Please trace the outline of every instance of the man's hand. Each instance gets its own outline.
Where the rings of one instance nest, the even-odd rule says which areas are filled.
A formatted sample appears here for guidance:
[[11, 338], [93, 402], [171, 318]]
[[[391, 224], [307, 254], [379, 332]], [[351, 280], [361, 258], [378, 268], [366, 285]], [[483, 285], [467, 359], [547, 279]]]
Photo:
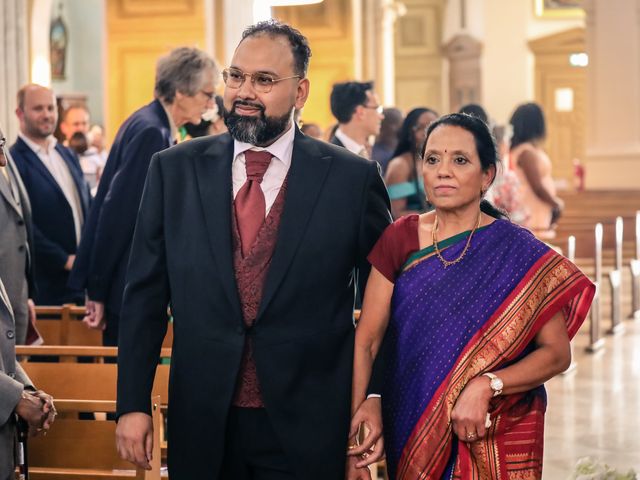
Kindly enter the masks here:
[[76, 258], [76, 255], [69, 255], [66, 262], [64, 266], [64, 269], [67, 271], [71, 271]]
[[52, 396], [41, 390], [38, 390], [32, 394], [43, 402], [42, 409], [43, 413], [45, 413], [46, 417], [43, 423], [43, 429], [48, 430], [54, 421], [57, 414]]
[[22, 419], [26, 421], [29, 427], [29, 436], [35, 436], [43, 429], [49, 413], [44, 411], [44, 405], [42, 400], [34, 394], [27, 391], [23, 391], [21, 398], [15, 409], [15, 413]]
[[[373, 464], [380, 460], [384, 457], [384, 441], [382, 435], [382, 424], [381, 401], [380, 397], [373, 397], [365, 400], [356, 411], [351, 421], [351, 426], [349, 434], [349, 446], [347, 454], [351, 457], [357, 457], [361, 458], [356, 463], [355, 467], [360, 468]], [[358, 438], [360, 432], [364, 428], [365, 434], [364, 439]]]
[[36, 313], [35, 304], [33, 300], [34, 299], [29, 298], [27, 302], [28, 312], [28, 320], [31, 324], [35, 326], [36, 322]]
[[142, 412], [133, 412], [122, 415], [119, 419], [116, 430], [116, 444], [119, 455], [125, 460], [133, 463], [139, 467], [147, 470], [151, 469], [150, 461], [152, 460], [153, 440], [153, 430], [152, 417]]
[[355, 466], [358, 461], [358, 457], [348, 456], [347, 459], [346, 465], [345, 480], [372, 480], [371, 474], [368, 467], [359, 468]]
[[105, 309], [104, 303], [90, 300], [87, 300], [86, 305], [87, 314], [85, 316], [82, 321], [86, 325], [90, 328], [102, 330], [106, 329], [106, 320], [104, 315]]

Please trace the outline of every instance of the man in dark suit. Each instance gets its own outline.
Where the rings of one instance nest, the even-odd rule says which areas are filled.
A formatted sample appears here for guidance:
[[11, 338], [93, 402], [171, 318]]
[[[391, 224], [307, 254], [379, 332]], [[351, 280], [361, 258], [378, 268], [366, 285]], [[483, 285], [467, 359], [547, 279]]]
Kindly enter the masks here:
[[381, 122], [384, 118], [382, 105], [373, 89], [373, 82], [353, 82], [336, 83], [333, 87], [330, 99], [331, 112], [338, 121], [338, 127], [329, 142], [345, 148], [350, 151], [367, 159], [371, 159], [370, 137], [379, 135]]
[[18, 91], [16, 113], [20, 123], [20, 131], [17, 139], [10, 151], [29, 196], [32, 210], [35, 259], [38, 266], [35, 276], [37, 291], [34, 301], [42, 305], [58, 305], [66, 303], [82, 304], [84, 300], [83, 291], [67, 287], [68, 276], [73, 264], [84, 221], [89, 208], [90, 194], [77, 159], [72, 152], [57, 142], [53, 134], [57, 120], [57, 111], [54, 93], [51, 89], [30, 83]]
[[214, 62], [206, 53], [197, 49], [182, 47], [174, 50], [158, 62], [155, 85], [155, 100], [132, 114], [119, 129], [111, 149], [87, 223], [86, 231], [79, 248], [78, 256], [69, 284], [78, 290], [86, 288], [88, 298], [86, 323], [93, 328], [104, 329], [103, 344], [117, 346], [120, 311], [125, 282], [124, 280], [138, 208], [150, 160], [153, 154], [174, 144], [177, 134], [177, 128], [188, 122], [199, 123], [203, 113], [214, 105], [214, 86], [218, 72]]
[[5, 158], [6, 166], [0, 168], [0, 232], [0, 270], [11, 306], [14, 314], [16, 330], [15, 335], [17, 344], [25, 344], [28, 324], [35, 321], [35, 307], [32, 299], [35, 289], [33, 274], [33, 246], [30, 202], [19, 173], [5, 148], [6, 139], [0, 129], [0, 154]]
[[[355, 270], [368, 271], [367, 254], [390, 221], [388, 197], [376, 165], [333, 145], [302, 135], [292, 121], [294, 108], [302, 108], [310, 90], [306, 75], [310, 53], [306, 38], [290, 26], [269, 20], [247, 28], [228, 68], [223, 72], [225, 119], [230, 134], [192, 140], [153, 156], [134, 236], [123, 307], [119, 349], [117, 446], [123, 458], [147, 467], [153, 442], [150, 403], [152, 381], [166, 327], [161, 314], [169, 302], [174, 316], [174, 340], [171, 364], [170, 411], [168, 416], [169, 473], [172, 479], [297, 480], [343, 479], [349, 429], [354, 332], [353, 313]], [[357, 408], [369, 419], [380, 415], [380, 399], [370, 398]]]

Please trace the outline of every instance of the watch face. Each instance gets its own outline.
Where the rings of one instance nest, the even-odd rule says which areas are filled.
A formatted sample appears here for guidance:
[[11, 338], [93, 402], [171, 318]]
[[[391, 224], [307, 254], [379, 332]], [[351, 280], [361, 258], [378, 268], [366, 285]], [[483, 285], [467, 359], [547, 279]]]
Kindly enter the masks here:
[[496, 378], [491, 379], [491, 381], [490, 385], [493, 391], [501, 391], [503, 388], [503, 384], [502, 380], [496, 377]]

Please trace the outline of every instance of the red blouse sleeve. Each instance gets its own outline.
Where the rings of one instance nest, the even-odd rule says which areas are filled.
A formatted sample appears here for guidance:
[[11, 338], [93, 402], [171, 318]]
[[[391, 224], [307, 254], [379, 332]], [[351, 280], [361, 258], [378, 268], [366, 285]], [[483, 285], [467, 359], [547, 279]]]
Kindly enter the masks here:
[[409, 256], [411, 254], [419, 249], [418, 227], [419, 217], [417, 214], [403, 216], [387, 227], [368, 256], [368, 261], [386, 278], [393, 283], [400, 272], [400, 270]]

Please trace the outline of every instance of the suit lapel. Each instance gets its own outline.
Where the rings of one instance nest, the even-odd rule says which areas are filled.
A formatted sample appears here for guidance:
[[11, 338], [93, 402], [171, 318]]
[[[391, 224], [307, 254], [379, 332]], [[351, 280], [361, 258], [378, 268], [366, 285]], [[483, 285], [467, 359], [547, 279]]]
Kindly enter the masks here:
[[[0, 193], [5, 199], [8, 204], [12, 208], [22, 217], [22, 213], [16, 202], [12, 189], [4, 175], [0, 173], [3, 178], [0, 179]], [[11, 172], [12, 171], [8, 170], [9, 177], [11, 182], [14, 182], [14, 177]], [[10, 159], [8, 164], [5, 168], [9, 169], [10, 161]]]
[[67, 201], [62, 190], [47, 168], [34, 151], [20, 138], [18, 138], [18, 145], [24, 157], [39, 174], [55, 188], [61, 197]]
[[304, 235], [333, 158], [329, 155], [323, 156], [313, 141], [296, 130], [291, 165], [288, 175], [288, 181], [284, 207], [276, 246], [265, 284], [261, 303], [257, 318], [261, 317], [282, 281]]
[[229, 134], [216, 138], [214, 143], [201, 155], [195, 156], [194, 161], [196, 177], [206, 227], [213, 256], [229, 300], [238, 315], [242, 319], [242, 314], [234, 271], [231, 226], [232, 173], [231, 168], [233, 158], [233, 142]]

